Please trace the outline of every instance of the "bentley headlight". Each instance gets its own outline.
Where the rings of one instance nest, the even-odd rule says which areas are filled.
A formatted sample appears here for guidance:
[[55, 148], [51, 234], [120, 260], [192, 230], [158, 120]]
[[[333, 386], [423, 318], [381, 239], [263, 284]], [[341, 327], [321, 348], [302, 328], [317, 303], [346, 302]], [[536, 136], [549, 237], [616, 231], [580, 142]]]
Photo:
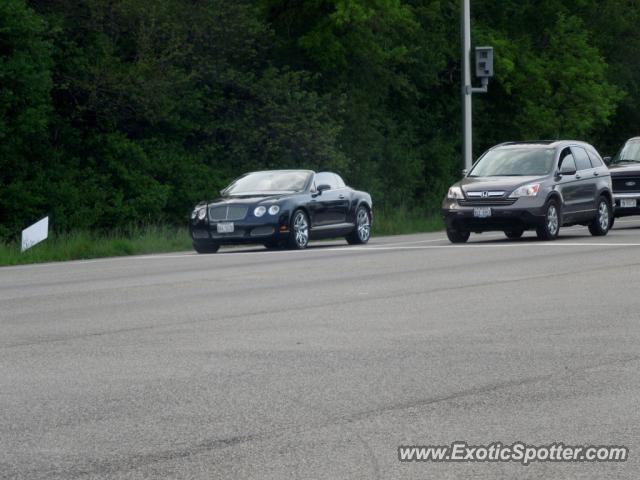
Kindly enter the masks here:
[[265, 214], [267, 210], [265, 206], [259, 206], [254, 209], [254, 215], [257, 217], [261, 217]]
[[509, 197], [511, 198], [530, 197], [534, 197], [538, 194], [540, 187], [539, 182], [534, 184], [528, 184], [520, 187], [515, 190], [511, 193]]
[[276, 215], [280, 211], [280, 207], [277, 205], [272, 205], [268, 210], [269, 214], [272, 215]]
[[457, 186], [452, 186], [448, 191], [447, 198], [450, 199], [463, 199], [464, 197], [461, 188]]
[[200, 208], [197, 212], [197, 216], [198, 220], [204, 220], [206, 216], [206, 207], [202, 207], [204, 208]]

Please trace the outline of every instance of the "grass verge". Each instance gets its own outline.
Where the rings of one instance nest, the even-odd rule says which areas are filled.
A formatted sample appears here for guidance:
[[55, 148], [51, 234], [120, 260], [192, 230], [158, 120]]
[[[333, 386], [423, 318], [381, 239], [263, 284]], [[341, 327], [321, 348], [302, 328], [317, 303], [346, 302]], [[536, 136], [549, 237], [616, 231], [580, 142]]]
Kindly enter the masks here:
[[[60, 234], [51, 234], [48, 239], [23, 253], [21, 252], [19, 243], [0, 243], [0, 266], [118, 256], [190, 250], [192, 247], [188, 229], [157, 225], [142, 227], [133, 227], [107, 234], [82, 231]], [[415, 211], [401, 210], [378, 210], [374, 212], [373, 236], [377, 236], [427, 232], [442, 229], [442, 222], [438, 216]]]
[[96, 258], [104, 257], [177, 251], [191, 249], [191, 241], [187, 229], [164, 226], [148, 226], [144, 227], [135, 227], [106, 234], [102, 234], [83, 231], [61, 234], [51, 234], [48, 239], [22, 253], [19, 243], [0, 243], [0, 266], [21, 264]]
[[416, 210], [411, 211], [403, 209], [398, 209], [388, 210], [374, 210], [374, 218], [372, 232], [373, 236], [395, 235], [428, 232], [442, 230], [444, 226], [442, 219], [438, 214], [424, 212]]

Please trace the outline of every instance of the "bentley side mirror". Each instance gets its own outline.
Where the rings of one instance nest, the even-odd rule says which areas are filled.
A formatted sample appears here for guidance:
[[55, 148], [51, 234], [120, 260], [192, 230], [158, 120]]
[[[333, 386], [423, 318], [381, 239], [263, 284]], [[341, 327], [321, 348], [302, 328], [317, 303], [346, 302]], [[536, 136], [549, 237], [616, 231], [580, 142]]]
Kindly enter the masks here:
[[317, 188], [318, 195], [321, 195], [323, 191], [330, 190], [331, 188], [331, 186], [327, 184], [320, 184], [322, 185], [318, 185]]
[[464, 170], [463, 168], [461, 172], [462, 176], [462, 177], [466, 177], [468, 172], [469, 171], [465, 168]]

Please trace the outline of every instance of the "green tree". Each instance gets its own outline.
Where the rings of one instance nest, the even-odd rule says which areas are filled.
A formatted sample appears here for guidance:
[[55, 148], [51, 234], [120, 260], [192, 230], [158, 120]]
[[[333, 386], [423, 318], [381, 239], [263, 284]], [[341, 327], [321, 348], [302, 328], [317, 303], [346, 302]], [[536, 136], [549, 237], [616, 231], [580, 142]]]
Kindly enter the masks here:
[[559, 2], [505, 2], [498, 8], [493, 2], [479, 2], [474, 10], [480, 12], [475, 33], [477, 42], [495, 45], [496, 77], [492, 82], [488, 96], [477, 97], [476, 134], [479, 146], [483, 148], [507, 139], [522, 140], [542, 138], [573, 138], [591, 140], [599, 130], [606, 126], [622, 96], [621, 90], [607, 80], [607, 65], [601, 53], [591, 41], [592, 37], [583, 20]]
[[20, 230], [26, 226], [25, 222], [35, 221], [46, 201], [35, 186], [45, 180], [42, 171], [46, 164], [47, 130], [51, 111], [49, 93], [52, 87], [51, 72], [51, 45], [47, 38], [47, 27], [45, 22], [21, 0], [3, 0], [0, 4], [0, 238]]

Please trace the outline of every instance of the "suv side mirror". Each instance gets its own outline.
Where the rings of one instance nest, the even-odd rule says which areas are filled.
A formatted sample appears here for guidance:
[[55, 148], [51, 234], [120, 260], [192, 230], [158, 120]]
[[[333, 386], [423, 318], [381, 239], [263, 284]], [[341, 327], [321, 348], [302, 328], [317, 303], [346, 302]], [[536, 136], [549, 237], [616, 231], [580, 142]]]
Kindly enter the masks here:
[[317, 186], [317, 190], [318, 194], [322, 194], [323, 191], [332, 189], [331, 188], [331, 186], [327, 184], [322, 184]]
[[574, 166], [567, 166], [563, 165], [560, 169], [559, 172], [559, 176], [566, 175], [574, 175], [578, 172]]
[[605, 156], [604, 158], [603, 156], [603, 160], [605, 164], [606, 165], [610, 165], [612, 161], [612, 157], [610, 156]]
[[466, 169], [462, 169], [461, 173], [463, 177], [466, 177], [468, 172], [469, 171], [465, 168]]

